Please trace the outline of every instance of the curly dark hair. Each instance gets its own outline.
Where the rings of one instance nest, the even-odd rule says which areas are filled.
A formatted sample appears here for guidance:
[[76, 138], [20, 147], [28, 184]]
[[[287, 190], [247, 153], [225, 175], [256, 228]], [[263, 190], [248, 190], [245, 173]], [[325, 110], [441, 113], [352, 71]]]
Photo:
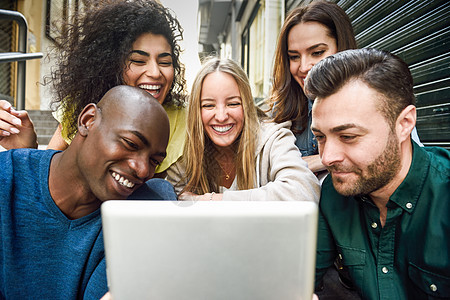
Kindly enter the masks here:
[[90, 1], [93, 3], [64, 25], [64, 31], [56, 40], [57, 66], [52, 69], [51, 76], [46, 78], [45, 84], [51, 83], [55, 98], [52, 102], [52, 108], [61, 107], [63, 114], [62, 124], [69, 140], [77, 133], [77, 118], [82, 109], [89, 103], [97, 103], [110, 88], [124, 83], [122, 75], [123, 71], [127, 66], [127, 61], [132, 45], [141, 34], [148, 33], [161, 35], [166, 38], [172, 50], [174, 73], [174, 79], [172, 85], [163, 105], [168, 106], [183, 106], [186, 98], [186, 82], [184, 76], [184, 67], [179, 58], [181, 49], [178, 43], [182, 40], [183, 31], [172, 11], [153, 0], [103, 0], [99, 1]]

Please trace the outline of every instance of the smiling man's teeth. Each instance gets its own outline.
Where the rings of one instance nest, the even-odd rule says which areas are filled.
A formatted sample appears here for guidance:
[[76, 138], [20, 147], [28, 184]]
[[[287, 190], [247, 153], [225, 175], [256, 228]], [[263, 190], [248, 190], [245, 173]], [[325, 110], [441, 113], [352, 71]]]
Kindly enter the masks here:
[[114, 172], [112, 172], [112, 177], [120, 184], [129, 188], [133, 188], [135, 185], [135, 184], [131, 182], [127, 179], [126, 179], [118, 174]]
[[227, 126], [212, 126], [212, 127], [214, 130], [222, 133], [227, 131], [231, 129], [233, 126], [234, 125], [229, 125]]

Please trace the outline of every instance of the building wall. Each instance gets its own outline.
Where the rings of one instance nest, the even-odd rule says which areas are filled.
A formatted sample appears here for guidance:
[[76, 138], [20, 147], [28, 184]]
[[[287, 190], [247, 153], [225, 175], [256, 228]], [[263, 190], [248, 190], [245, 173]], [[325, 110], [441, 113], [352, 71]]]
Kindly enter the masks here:
[[277, 41], [280, 29], [282, 25], [284, 18], [284, 9], [285, 11], [284, 1], [266, 0], [266, 13], [265, 17], [266, 21], [265, 31], [267, 37], [265, 41], [265, 58], [264, 75], [265, 81], [263, 94], [265, 99], [268, 96], [270, 91], [272, 78], [274, 60]]
[[[0, 63], [0, 98], [12, 102], [14, 99], [14, 91], [11, 82], [16, 80], [15, 74], [16, 73], [12, 74], [14, 69], [13, 63]], [[18, 29], [13, 27], [16, 25], [15, 23], [7, 20], [0, 20], [0, 52], [6, 52], [15, 51], [16, 49], [12, 45], [15, 39], [15, 35], [14, 32]], [[15, 1], [9, 0], [0, 0], [0, 8], [7, 10], [15, 10], [16, 6]]]
[[[54, 64], [54, 60], [51, 54], [51, 49], [54, 43], [46, 34], [47, 0], [18, 0], [16, 3], [17, 11], [23, 14], [27, 21], [28, 25], [28, 31], [27, 52], [33, 53], [36, 52], [43, 52], [43, 59], [28, 60], [26, 63], [26, 79], [25, 108], [29, 110], [49, 110], [52, 95], [50, 90], [50, 86], [43, 86], [44, 78], [50, 75], [51, 68]], [[68, 14], [71, 15], [74, 10], [75, 0], [67, 0], [67, 6]], [[15, 91], [16, 81], [15, 67], [11, 71], [13, 91]], [[62, 1], [50, 0], [50, 3], [63, 3]], [[54, 7], [58, 7], [56, 4]]]
[[[25, 108], [28, 110], [49, 110], [50, 95], [48, 92], [48, 87], [42, 85], [44, 76], [49, 74], [52, 60], [46, 57], [49, 48], [53, 43], [45, 34], [47, 0], [19, 0], [17, 3], [17, 11], [23, 14], [26, 19], [28, 24], [27, 47], [27, 52], [31, 53], [42, 52], [44, 56], [42, 59], [27, 60], [26, 65], [26, 76], [25, 99]], [[12, 72], [12, 79], [13, 91], [15, 91], [16, 81], [15, 67]], [[13, 97], [16, 98], [14, 93]]]
[[[51, 52], [51, 47], [53, 46], [54, 42], [46, 36], [45, 28], [46, 24], [47, 6], [47, 0], [39, 0], [43, 2], [43, 6], [41, 12], [41, 19], [44, 21], [40, 29], [41, 43], [41, 50], [44, 54], [44, 58], [41, 61], [40, 80], [43, 81], [45, 76], [49, 76], [52, 67], [55, 63], [52, 57]], [[40, 86], [40, 110], [51, 110], [50, 103], [52, 95], [49, 86]]]
[[185, 65], [185, 73], [187, 88], [190, 92], [192, 84], [197, 73], [200, 68], [200, 62], [198, 52], [198, 26], [197, 22], [198, 0], [161, 0], [160, 2], [165, 6], [173, 10], [183, 29], [184, 29], [183, 36], [183, 40], [180, 44], [180, 46], [183, 50], [180, 57], [181, 62]]
[[[27, 50], [29, 53], [42, 52], [42, 35], [41, 30], [45, 25], [45, 20], [42, 13], [45, 9], [45, 4], [43, 0], [37, 0], [29, 1], [23, 0], [18, 2], [18, 9], [25, 17], [27, 19], [28, 25]], [[27, 60], [26, 67], [26, 96], [25, 107], [30, 110], [37, 110], [41, 109], [41, 100], [40, 93], [41, 85], [38, 83], [41, 82], [41, 66], [43, 59]]]
[[[12, 6], [17, 8], [16, 10], [24, 15], [27, 21], [28, 26], [27, 43], [27, 52], [32, 53], [41, 52], [41, 45], [42, 37], [40, 32], [43, 25], [42, 13], [44, 5], [44, 0], [19, 0]], [[25, 108], [30, 109], [40, 109], [40, 87], [39, 83], [40, 79], [41, 62], [37, 59], [33, 60], [28, 60], [26, 63]], [[10, 71], [11, 73], [11, 97], [16, 99], [17, 71], [16, 64], [12, 63], [13, 66]], [[13, 30], [13, 40], [14, 42], [11, 51], [16, 52], [18, 47], [14, 43], [17, 43], [18, 30]], [[10, 21], [16, 27], [17, 23]]]
[[[236, 1], [232, 1], [231, 9], [230, 13], [231, 19], [225, 31], [226, 33], [224, 41], [220, 47], [219, 56], [233, 59], [241, 64], [248, 74], [254, 96], [259, 101], [266, 98], [269, 93], [271, 85], [271, 78], [274, 54], [278, 35], [284, 16], [285, 5], [283, 0], [249, 0], [246, 4], [245, 9], [240, 16], [240, 20], [236, 21], [239, 14], [239, 8]], [[248, 44], [242, 38], [249, 35]]]

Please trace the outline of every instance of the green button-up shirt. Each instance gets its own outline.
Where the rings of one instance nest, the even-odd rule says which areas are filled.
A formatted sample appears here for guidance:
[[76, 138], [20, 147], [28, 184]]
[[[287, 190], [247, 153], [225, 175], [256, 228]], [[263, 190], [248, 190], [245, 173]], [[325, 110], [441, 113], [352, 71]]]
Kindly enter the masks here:
[[337, 255], [342, 257], [344, 266], [346, 266], [357, 290], [364, 299], [430, 299], [450, 297], [450, 152], [442, 148], [422, 148], [413, 143], [413, 155], [411, 167], [406, 177], [390, 198], [387, 204], [388, 209], [385, 226], [381, 227], [379, 210], [368, 197], [346, 197], [337, 193], [332, 184], [330, 176], [323, 183], [320, 204], [316, 268], [316, 284], [319, 284], [327, 268], [331, 266]]

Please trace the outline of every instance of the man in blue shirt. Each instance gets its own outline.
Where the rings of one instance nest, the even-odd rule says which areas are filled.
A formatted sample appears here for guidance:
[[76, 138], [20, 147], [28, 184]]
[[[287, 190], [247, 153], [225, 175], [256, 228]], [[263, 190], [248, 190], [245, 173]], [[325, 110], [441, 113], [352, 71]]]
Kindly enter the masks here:
[[415, 98], [413, 92], [413, 79], [406, 63], [390, 53], [373, 49], [346, 50], [322, 60], [310, 72], [306, 84], [307, 93], [314, 101], [311, 127], [318, 141], [320, 158], [330, 174], [323, 183], [320, 204], [316, 269], [316, 286], [320, 285], [323, 275], [337, 257], [341, 259], [356, 289], [364, 299], [429, 299], [450, 297], [450, 152], [442, 148], [419, 147], [410, 137], [416, 122]]
[[98, 299], [107, 292], [107, 288], [100, 212], [99, 207], [105, 200], [125, 199], [129, 196], [153, 176], [155, 168], [164, 159], [169, 135], [169, 121], [164, 109], [151, 95], [140, 89], [127, 86], [118, 86], [107, 92], [98, 105], [88, 104], [78, 118], [78, 131], [69, 148], [63, 152], [48, 150], [22, 149], [0, 152], [0, 181], [2, 185], [0, 193], [0, 299]]

